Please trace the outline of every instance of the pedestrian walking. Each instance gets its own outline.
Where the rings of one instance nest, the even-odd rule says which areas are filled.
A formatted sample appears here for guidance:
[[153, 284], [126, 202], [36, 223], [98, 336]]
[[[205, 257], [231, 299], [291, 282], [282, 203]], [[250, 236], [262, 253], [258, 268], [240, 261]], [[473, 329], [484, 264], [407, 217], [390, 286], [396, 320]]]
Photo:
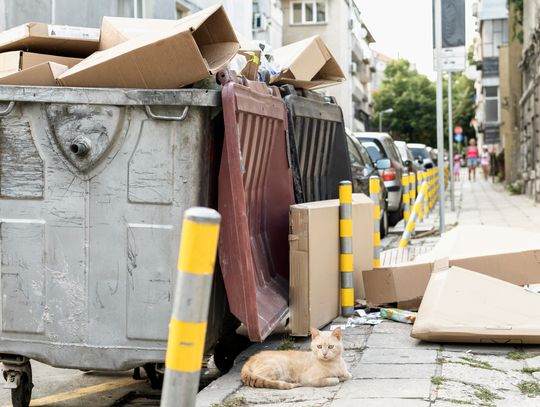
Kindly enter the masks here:
[[455, 181], [459, 181], [460, 180], [461, 158], [460, 154], [455, 154], [454, 159], [454, 164], [453, 168], [454, 178]]
[[490, 165], [490, 154], [489, 154], [487, 146], [483, 146], [482, 152], [480, 155], [480, 165], [484, 176], [484, 180], [488, 180], [489, 171]]
[[476, 167], [478, 166], [479, 154], [478, 148], [476, 146], [476, 140], [472, 138], [469, 142], [469, 146], [467, 147], [466, 154], [468, 170], [468, 178], [471, 182], [471, 174], [474, 182], [476, 179]]

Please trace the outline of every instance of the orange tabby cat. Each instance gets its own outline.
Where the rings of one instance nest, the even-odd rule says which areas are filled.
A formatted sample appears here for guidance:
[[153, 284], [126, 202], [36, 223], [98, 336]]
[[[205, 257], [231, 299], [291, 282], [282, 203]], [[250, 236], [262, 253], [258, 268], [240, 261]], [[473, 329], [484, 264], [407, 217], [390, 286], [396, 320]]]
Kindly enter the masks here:
[[343, 349], [341, 328], [337, 328], [332, 332], [324, 332], [311, 328], [312, 339], [310, 351], [263, 351], [252, 356], [244, 365], [241, 372], [241, 378], [244, 384], [253, 387], [261, 387], [277, 389], [290, 389], [303, 386], [318, 387], [337, 385], [341, 381], [347, 380], [352, 377], [347, 368], [342, 356]]

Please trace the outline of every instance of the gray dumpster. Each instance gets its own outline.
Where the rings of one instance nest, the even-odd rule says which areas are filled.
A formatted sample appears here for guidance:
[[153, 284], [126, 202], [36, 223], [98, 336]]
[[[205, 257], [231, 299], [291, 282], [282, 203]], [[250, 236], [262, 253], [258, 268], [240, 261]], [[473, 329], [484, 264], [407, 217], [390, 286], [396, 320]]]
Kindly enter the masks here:
[[[219, 166], [214, 160], [211, 118], [221, 105], [219, 92], [208, 90], [143, 90], [19, 87], [0, 86], [0, 271], [1, 275], [0, 358], [6, 366], [8, 385], [24, 390], [30, 377], [28, 359], [34, 359], [52, 366], [82, 369], [122, 370], [164, 360], [176, 268], [182, 213], [190, 206], [215, 204], [213, 173]], [[218, 325], [228, 311], [221, 278], [218, 272], [210, 311], [208, 338], [215, 343], [219, 334]]]

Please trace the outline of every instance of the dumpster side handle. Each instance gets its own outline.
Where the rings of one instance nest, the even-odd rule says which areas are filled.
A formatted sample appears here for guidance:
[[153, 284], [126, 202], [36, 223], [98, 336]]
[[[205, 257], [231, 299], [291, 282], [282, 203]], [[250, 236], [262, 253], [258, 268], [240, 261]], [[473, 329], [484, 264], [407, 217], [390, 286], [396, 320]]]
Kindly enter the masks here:
[[183, 121], [187, 116], [189, 110], [189, 106], [185, 106], [181, 116], [167, 116], [157, 115], [153, 113], [150, 106], [146, 105], [145, 108], [147, 115], [151, 118], [157, 120], [178, 121]]
[[15, 102], [13, 101], [12, 100], [4, 110], [0, 111], [0, 117], [3, 117], [9, 115], [12, 111], [15, 106]]

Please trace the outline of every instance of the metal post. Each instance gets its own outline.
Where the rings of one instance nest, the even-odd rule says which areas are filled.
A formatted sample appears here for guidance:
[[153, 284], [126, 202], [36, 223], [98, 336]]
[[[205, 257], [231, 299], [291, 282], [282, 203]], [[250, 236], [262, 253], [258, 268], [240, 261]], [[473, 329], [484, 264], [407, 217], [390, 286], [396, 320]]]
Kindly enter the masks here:
[[341, 295], [341, 312], [342, 316], [352, 316], [354, 313], [354, 299], [353, 276], [354, 269], [352, 237], [353, 230], [352, 215], [352, 183], [349, 181], [341, 181], [339, 187], [339, 199], [340, 203], [339, 218], [340, 254]]
[[454, 182], [454, 169], [453, 146], [453, 123], [452, 88], [452, 73], [448, 71], [448, 118], [449, 140], [449, 168], [450, 188], [451, 210], [452, 212], [455, 211]]
[[373, 265], [374, 268], [380, 267], [380, 247], [381, 243], [380, 226], [380, 206], [379, 202], [380, 184], [380, 180], [378, 176], [371, 176], [370, 178], [369, 187], [370, 197], [374, 205], [374, 210], [373, 214], [374, 220], [374, 242]]
[[379, 132], [382, 132], [382, 118], [383, 112], [381, 112], [383, 111], [379, 112]]
[[[443, 173], [444, 167], [444, 142], [443, 119], [443, 94], [442, 71], [442, 0], [435, 0], [435, 40], [436, 50], [437, 72], [437, 139], [438, 163], [439, 173]], [[439, 232], [442, 234], [445, 228], [444, 199], [444, 187], [442, 184], [443, 178], [439, 176]]]
[[410, 211], [409, 204], [410, 200], [409, 189], [409, 177], [408, 173], [403, 175], [402, 176], [402, 184], [403, 190], [402, 195], [402, 199], [404, 207], [403, 212], [403, 218], [406, 222], [409, 218]]
[[422, 185], [419, 195], [414, 203], [409, 221], [406, 224], [406, 226], [399, 244], [399, 248], [401, 249], [405, 248], [408, 244], [415, 229], [417, 219], [420, 215], [422, 210], [422, 203], [424, 196], [428, 190], [428, 186], [426, 181]]
[[196, 207], [188, 209], [184, 214], [178, 262], [178, 272], [174, 297], [172, 315], [169, 327], [168, 343], [165, 364], [165, 374], [160, 407], [172, 407], [180, 406], [191, 407], [195, 406], [204, 349], [208, 311], [210, 299], [221, 217], [218, 212], [212, 209]]

